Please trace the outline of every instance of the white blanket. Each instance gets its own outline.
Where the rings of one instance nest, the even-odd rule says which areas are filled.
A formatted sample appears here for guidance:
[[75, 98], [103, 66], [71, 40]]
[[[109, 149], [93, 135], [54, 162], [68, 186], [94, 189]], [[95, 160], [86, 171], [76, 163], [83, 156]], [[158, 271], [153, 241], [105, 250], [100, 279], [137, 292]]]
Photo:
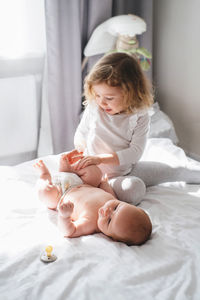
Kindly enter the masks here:
[[[49, 299], [60, 300], [87, 300], [91, 299], [110, 300], [130, 300], [134, 299], [161, 300], [183, 299], [200, 300], [200, 185], [187, 185], [183, 183], [169, 183], [149, 188], [145, 197], [140, 206], [149, 212], [153, 225], [153, 232], [150, 240], [142, 246], [129, 246], [111, 240], [102, 234], [96, 234], [73, 239], [63, 238], [55, 225], [56, 212], [48, 210], [38, 201], [34, 187], [37, 177], [37, 172], [32, 168], [33, 162], [29, 162], [13, 167], [0, 167], [0, 197], [1, 201], [0, 220], [0, 300], [26, 300], [45, 300]], [[158, 150], [161, 156], [176, 164], [178, 159], [184, 166], [188, 161], [181, 149], [172, 145], [168, 139], [154, 139], [150, 140], [143, 158], [147, 160], [152, 158], [153, 153]], [[55, 262], [47, 264], [40, 261], [40, 256], [47, 245], [52, 245], [54, 253], [58, 258]], [[57, 168], [58, 156], [50, 156], [43, 158], [52, 171]]]

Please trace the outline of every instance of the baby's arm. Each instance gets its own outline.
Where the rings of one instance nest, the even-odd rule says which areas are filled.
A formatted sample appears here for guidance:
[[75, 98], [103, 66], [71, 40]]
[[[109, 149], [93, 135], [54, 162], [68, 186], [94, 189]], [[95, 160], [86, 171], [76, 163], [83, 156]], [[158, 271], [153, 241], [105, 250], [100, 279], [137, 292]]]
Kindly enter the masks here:
[[74, 206], [72, 202], [66, 202], [68, 203], [63, 203], [59, 205], [58, 212], [59, 212], [58, 219], [58, 226], [61, 231], [64, 235], [66, 237], [77, 237], [94, 233], [94, 225], [89, 219], [82, 217], [75, 221], [72, 220], [71, 215], [73, 211]]

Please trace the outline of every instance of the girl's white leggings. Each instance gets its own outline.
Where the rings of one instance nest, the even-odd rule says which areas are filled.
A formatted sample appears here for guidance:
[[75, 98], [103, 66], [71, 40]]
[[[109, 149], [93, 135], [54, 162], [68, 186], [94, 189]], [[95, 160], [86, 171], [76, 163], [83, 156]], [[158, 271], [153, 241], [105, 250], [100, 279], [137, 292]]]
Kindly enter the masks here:
[[119, 200], [127, 202], [136, 205], [140, 203], [144, 196], [146, 191], [146, 187], [156, 185], [161, 183], [170, 182], [183, 181], [190, 184], [200, 184], [200, 163], [193, 165], [188, 165], [188, 167], [172, 167], [166, 164], [158, 162], [142, 161], [135, 164], [131, 172], [126, 176], [122, 176], [110, 179], [109, 181]]

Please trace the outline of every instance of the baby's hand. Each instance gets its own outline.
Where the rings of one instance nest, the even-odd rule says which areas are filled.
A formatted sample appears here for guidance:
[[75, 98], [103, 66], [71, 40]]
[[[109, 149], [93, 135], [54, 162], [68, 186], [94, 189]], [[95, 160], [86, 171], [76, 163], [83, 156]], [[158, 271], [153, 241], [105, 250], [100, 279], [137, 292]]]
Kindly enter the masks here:
[[74, 205], [72, 202], [68, 201], [67, 203], [61, 203], [58, 208], [59, 214], [63, 217], [65, 218], [70, 217], [73, 211]]

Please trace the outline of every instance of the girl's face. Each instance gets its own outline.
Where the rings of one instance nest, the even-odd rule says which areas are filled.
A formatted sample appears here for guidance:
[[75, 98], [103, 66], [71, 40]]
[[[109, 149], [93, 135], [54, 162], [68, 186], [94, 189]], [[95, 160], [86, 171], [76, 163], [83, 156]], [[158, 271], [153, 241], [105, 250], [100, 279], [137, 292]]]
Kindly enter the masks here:
[[121, 113], [124, 111], [123, 98], [124, 98], [122, 90], [122, 88], [109, 86], [105, 83], [100, 83], [98, 84], [94, 84], [92, 88], [94, 92], [96, 101], [99, 106], [102, 110], [108, 114], [113, 115]]

